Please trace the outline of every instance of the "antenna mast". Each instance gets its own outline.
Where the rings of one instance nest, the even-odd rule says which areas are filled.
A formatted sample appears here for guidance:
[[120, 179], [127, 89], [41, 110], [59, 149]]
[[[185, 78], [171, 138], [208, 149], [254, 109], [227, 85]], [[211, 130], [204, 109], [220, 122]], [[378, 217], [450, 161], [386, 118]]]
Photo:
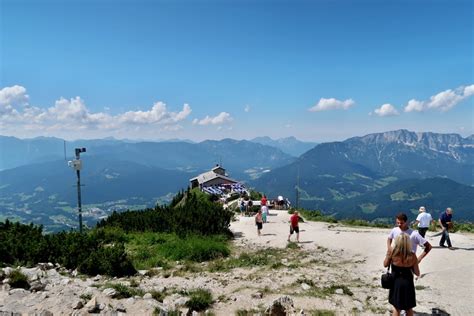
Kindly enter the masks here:
[[296, 192], [296, 207], [298, 210], [299, 206], [299, 194], [300, 178], [300, 165], [298, 162], [297, 169], [297, 175]]
[[77, 178], [77, 188], [78, 206], [78, 210], [79, 228], [81, 234], [83, 232], [82, 213], [81, 191], [80, 175], [80, 171], [82, 168], [82, 162], [80, 159], [80, 153], [82, 152], [86, 152], [86, 148], [75, 148], [75, 159], [71, 161], [68, 162], [68, 165], [73, 168], [76, 172]]

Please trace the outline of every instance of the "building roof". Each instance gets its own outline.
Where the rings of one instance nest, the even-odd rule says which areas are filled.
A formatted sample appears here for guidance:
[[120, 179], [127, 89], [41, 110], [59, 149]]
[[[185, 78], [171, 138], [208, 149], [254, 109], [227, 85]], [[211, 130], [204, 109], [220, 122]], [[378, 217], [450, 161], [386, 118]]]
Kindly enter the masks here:
[[219, 178], [232, 182], [236, 183], [239, 182], [235, 180], [223, 175], [218, 174], [213, 171], [215, 168], [212, 170], [201, 174], [196, 177], [190, 179], [190, 182], [197, 180], [199, 184], [202, 184], [209, 181], [214, 179]]

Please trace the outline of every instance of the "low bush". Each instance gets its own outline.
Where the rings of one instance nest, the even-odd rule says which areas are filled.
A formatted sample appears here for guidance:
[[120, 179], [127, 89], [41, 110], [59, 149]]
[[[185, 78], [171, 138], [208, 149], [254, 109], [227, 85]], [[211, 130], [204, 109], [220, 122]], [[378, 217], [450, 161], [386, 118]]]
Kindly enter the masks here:
[[90, 254], [88, 258], [78, 265], [79, 272], [90, 275], [104, 274], [106, 275], [119, 277], [124, 276], [129, 276], [134, 274], [138, 271], [133, 267], [131, 260], [128, 258], [123, 244], [119, 244], [115, 245], [105, 245], [101, 247], [96, 251]]
[[212, 294], [209, 290], [205, 289], [196, 289], [189, 292], [189, 296], [190, 298], [188, 302], [186, 303], [186, 307], [194, 311], [202, 311], [206, 309], [210, 306], [212, 305], [213, 301]]
[[18, 270], [12, 270], [8, 275], [9, 280], [9, 285], [13, 288], [22, 288], [27, 290], [31, 287], [28, 281], [28, 277], [20, 271]]
[[454, 227], [452, 231], [453, 232], [461, 231], [462, 232], [468, 232], [473, 233], [474, 231], [474, 223], [468, 222], [455, 222], [454, 225]]

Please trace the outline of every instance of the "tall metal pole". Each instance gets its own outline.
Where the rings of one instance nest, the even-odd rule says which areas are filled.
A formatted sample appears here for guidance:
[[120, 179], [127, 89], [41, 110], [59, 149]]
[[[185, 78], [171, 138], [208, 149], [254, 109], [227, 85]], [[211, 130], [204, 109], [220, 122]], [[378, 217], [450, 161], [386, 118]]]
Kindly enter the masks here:
[[75, 160], [67, 162], [69, 166], [73, 167], [76, 172], [77, 178], [77, 187], [78, 207], [79, 229], [80, 233], [84, 232], [83, 231], [82, 211], [81, 190], [80, 171], [82, 167], [82, 164], [80, 160], [80, 153], [82, 152], [86, 152], [86, 148], [75, 148]]
[[82, 212], [81, 193], [80, 174], [80, 170], [78, 170], [76, 171], [77, 177], [77, 188], [78, 204], [78, 208], [79, 226], [79, 230], [81, 234], [83, 231]]
[[299, 206], [299, 193], [300, 177], [300, 166], [298, 162], [297, 171], [297, 176], [296, 193], [296, 207], [298, 210]]

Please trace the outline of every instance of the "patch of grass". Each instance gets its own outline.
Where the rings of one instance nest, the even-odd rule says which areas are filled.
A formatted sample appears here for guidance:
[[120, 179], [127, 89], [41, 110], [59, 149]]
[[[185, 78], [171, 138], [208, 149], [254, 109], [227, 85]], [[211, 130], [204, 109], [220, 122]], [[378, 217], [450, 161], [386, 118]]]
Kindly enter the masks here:
[[198, 262], [206, 261], [222, 257], [226, 257], [230, 254], [230, 250], [227, 244], [226, 236], [202, 236], [192, 235], [185, 238], [174, 238], [163, 244], [158, 250], [165, 257], [174, 260], [186, 260]]
[[149, 269], [158, 266], [168, 270], [171, 266], [170, 261], [183, 260], [187, 261], [200, 262], [211, 260], [222, 257], [227, 257], [230, 253], [227, 237], [219, 235], [217, 236], [205, 236], [191, 235], [184, 237], [180, 237], [174, 234], [145, 232], [143, 233], [132, 233], [128, 234], [127, 250], [131, 258], [134, 265], [137, 269]]
[[328, 287], [323, 287], [321, 288], [313, 286], [311, 289], [306, 292], [305, 291], [306, 295], [312, 296], [320, 298], [325, 298], [331, 295], [335, 294], [337, 289], [341, 289], [343, 290], [343, 294], [351, 296], [353, 296], [353, 293], [347, 286], [343, 285], [332, 285]]
[[250, 310], [244, 309], [238, 309], [235, 313], [236, 316], [248, 316], [261, 315], [265, 312], [263, 311], [265, 310], [261, 309], [262, 310], [254, 308], [252, 309], [248, 309]]
[[295, 283], [297, 284], [301, 284], [306, 283], [306, 284], [311, 286], [312, 287], [316, 287], [316, 285], [313, 281], [306, 278], [298, 278]]
[[80, 295], [80, 299], [86, 302], [90, 301], [92, 298], [92, 294], [90, 293], [84, 293]]
[[291, 249], [298, 249], [301, 247], [295, 242], [289, 242], [286, 247], [286, 248]]
[[189, 292], [189, 296], [190, 298], [188, 302], [186, 303], [186, 307], [187, 307], [194, 311], [202, 311], [206, 309], [210, 306], [212, 305], [213, 301], [212, 294], [209, 290], [205, 289], [196, 289]]
[[334, 316], [336, 315], [334, 311], [326, 310], [312, 310], [307, 312], [312, 316]]
[[144, 294], [143, 290], [136, 288], [129, 287], [125, 285], [118, 283], [107, 283], [102, 286], [105, 288], [113, 288], [117, 292], [115, 296], [116, 299], [129, 298], [129, 297], [138, 296], [143, 296]]
[[149, 292], [155, 300], [156, 300], [162, 303], [164, 299], [167, 295], [166, 291], [162, 292], [154, 290], [153, 290]]
[[280, 249], [272, 248], [266, 248], [268, 249], [259, 250], [255, 252], [247, 253], [242, 253], [237, 257], [230, 258], [225, 260], [220, 259], [214, 261], [209, 264], [209, 272], [225, 271], [229, 271], [235, 268], [248, 268], [258, 266], [268, 266], [274, 269], [284, 266], [283, 265], [280, 260], [287, 257], [285, 251]]
[[[181, 311], [177, 310], [169, 310], [166, 315], [171, 316], [180, 316], [182, 315]], [[161, 309], [157, 307], [156, 307], [152, 314], [154, 316], [158, 316], [163, 314]]]
[[426, 286], [420, 285], [416, 285], [415, 288], [417, 290], [423, 290], [427, 288]]
[[22, 288], [27, 290], [31, 287], [28, 281], [28, 277], [19, 270], [12, 270], [8, 275], [9, 280], [10, 278], [9, 285], [13, 288]]
[[294, 209], [296, 210], [291, 210], [290, 214], [297, 210], [302, 218], [304, 218], [304, 220], [314, 221], [325, 222], [333, 223], [337, 223], [337, 221], [334, 217], [325, 215], [323, 215], [321, 211], [317, 210], [316, 210]]
[[139, 286], [139, 282], [135, 279], [131, 279], [130, 281], [130, 285], [131, 287], [135, 287], [135, 288]]
[[364, 220], [358, 219], [344, 219], [346, 220], [341, 220], [340, 223], [341, 223], [348, 226], [355, 226], [370, 227], [385, 228], [389, 228], [393, 227], [393, 224], [384, 223], [380, 222], [372, 222]]

